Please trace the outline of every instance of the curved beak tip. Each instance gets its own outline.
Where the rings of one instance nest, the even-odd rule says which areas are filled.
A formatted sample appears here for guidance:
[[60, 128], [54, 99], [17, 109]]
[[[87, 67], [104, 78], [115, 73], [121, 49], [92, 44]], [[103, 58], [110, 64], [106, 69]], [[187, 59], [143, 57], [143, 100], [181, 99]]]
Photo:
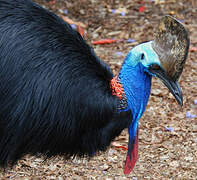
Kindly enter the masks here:
[[170, 81], [172, 80], [166, 80], [168, 81], [164, 83], [174, 97], [180, 106], [183, 106], [183, 98], [181, 89], [178, 82]]
[[182, 96], [177, 99], [176, 97], [176, 99], [177, 101], [180, 106], [183, 106], [183, 100]]
[[178, 82], [174, 82], [174, 83], [171, 82], [172, 85], [173, 83], [172, 87], [168, 87], [171, 92], [177, 101], [180, 106], [183, 106], [183, 99], [182, 92], [180, 86]]

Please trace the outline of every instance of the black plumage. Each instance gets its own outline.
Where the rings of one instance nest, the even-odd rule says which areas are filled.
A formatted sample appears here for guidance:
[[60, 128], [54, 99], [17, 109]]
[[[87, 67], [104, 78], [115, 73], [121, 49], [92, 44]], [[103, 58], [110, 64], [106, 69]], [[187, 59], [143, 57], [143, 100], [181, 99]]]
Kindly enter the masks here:
[[121, 133], [123, 129], [128, 127], [131, 122], [131, 111], [118, 113], [119, 99], [113, 95], [110, 85], [110, 80], [114, 77], [109, 67], [96, 56], [94, 52], [78, 33], [59, 17], [29, 0], [0, 0], [0, 165], [6, 167], [9, 163], [13, 164], [20, 158], [26, 154], [36, 155], [40, 153], [48, 157], [56, 155], [64, 155], [67, 157], [74, 155], [82, 156], [86, 155], [91, 156], [96, 152], [106, 150], [112, 140]]

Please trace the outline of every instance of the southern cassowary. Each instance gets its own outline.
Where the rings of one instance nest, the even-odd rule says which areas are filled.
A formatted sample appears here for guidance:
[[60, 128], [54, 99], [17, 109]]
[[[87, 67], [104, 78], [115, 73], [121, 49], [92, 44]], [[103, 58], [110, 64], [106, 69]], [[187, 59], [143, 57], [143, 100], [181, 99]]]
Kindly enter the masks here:
[[164, 17], [160, 23], [154, 40], [137, 46], [130, 51], [125, 60], [118, 76], [114, 77], [109, 67], [97, 57], [94, 51], [70, 25], [65, 22], [59, 17], [29, 0], [0, 0], [0, 166], [5, 167], [13, 164], [26, 154], [37, 155], [41, 154], [47, 157], [58, 155], [71, 156], [92, 156], [96, 152], [106, 150], [112, 140], [121, 133], [122, 129], [129, 128], [129, 143], [128, 154], [125, 166], [125, 174], [130, 173], [137, 159], [138, 131], [138, 121], [144, 112], [148, 101], [151, 87], [151, 77], [155, 76], [161, 79], [180, 104], [182, 104], [182, 96], [180, 88], [177, 82], [181, 74], [188, 50], [189, 42], [187, 33], [182, 25], [170, 16]]

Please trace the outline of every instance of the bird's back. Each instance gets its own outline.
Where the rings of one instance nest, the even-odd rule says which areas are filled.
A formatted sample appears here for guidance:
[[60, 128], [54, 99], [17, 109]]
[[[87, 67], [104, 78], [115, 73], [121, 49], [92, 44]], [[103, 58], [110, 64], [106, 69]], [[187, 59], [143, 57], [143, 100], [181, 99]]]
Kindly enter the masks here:
[[29, 0], [0, 0], [0, 165], [5, 166], [9, 161], [14, 162], [23, 155], [29, 153], [33, 154], [42, 153], [48, 156], [59, 154], [65, 154], [69, 156], [74, 154], [81, 155], [87, 154], [89, 155], [98, 150], [105, 150], [114, 137], [118, 135], [124, 128], [128, 126], [128, 115], [123, 114], [117, 115], [118, 98], [112, 95], [110, 84], [113, 75], [109, 67], [96, 56], [93, 50], [83, 39], [78, 32], [74, 31], [70, 26], [57, 16], [46, 10]]

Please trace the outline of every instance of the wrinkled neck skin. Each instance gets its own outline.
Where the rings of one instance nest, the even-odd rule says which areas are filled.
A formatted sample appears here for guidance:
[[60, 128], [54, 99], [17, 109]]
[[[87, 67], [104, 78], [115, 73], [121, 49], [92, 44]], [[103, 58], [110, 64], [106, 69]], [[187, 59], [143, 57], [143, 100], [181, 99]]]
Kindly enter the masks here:
[[151, 78], [152, 76], [147, 73], [145, 73], [145, 68], [141, 63], [135, 64], [137, 65], [132, 65], [125, 60], [125, 61], [119, 74], [119, 77], [125, 93], [128, 103], [128, 108], [131, 109], [132, 113], [132, 122], [130, 126], [129, 125], [129, 130], [130, 138], [134, 138], [136, 134], [136, 132], [138, 125], [138, 120], [140, 119], [144, 112], [149, 98], [151, 86]]

